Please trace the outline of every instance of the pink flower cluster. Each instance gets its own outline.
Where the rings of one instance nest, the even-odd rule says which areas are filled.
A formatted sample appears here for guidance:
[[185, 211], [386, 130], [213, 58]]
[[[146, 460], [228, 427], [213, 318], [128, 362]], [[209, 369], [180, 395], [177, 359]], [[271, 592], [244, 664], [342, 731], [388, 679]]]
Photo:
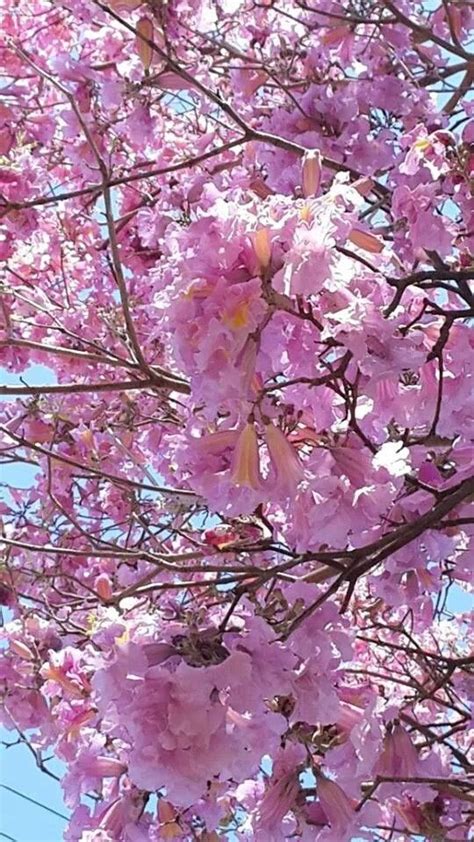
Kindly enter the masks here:
[[473, 8], [457, 0], [277, 3], [270, 0], [64, 0], [0, 0], [2, 81], [0, 112], [0, 366], [9, 376], [0, 388], [0, 460], [2, 464], [0, 602], [4, 610], [0, 655], [1, 723], [28, 744], [39, 768], [47, 771], [51, 752], [62, 764], [61, 786], [68, 811], [67, 842], [217, 842], [222, 839], [316, 842], [417, 839], [468, 842], [472, 815], [470, 697], [473, 647], [467, 611], [473, 527], [474, 109], [471, 96]]

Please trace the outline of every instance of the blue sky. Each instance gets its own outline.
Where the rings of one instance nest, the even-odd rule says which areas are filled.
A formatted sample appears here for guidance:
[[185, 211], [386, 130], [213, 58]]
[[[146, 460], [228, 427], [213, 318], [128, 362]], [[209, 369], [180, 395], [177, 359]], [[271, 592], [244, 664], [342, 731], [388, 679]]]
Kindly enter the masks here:
[[[60, 813], [67, 814], [67, 810], [63, 804], [60, 784], [36, 768], [34, 759], [26, 746], [21, 744], [6, 748], [3, 743], [14, 743], [17, 737], [15, 733], [0, 727], [0, 817], [0, 842], [10, 839], [16, 842], [61, 842], [66, 821], [43, 808], [30, 803], [4, 788], [8, 786]], [[19, 488], [29, 486], [35, 469], [25, 465], [2, 466], [1, 481]], [[53, 383], [55, 378], [52, 371], [44, 366], [35, 366], [21, 376], [30, 384]], [[3, 384], [19, 384], [19, 376], [1, 369], [1, 380]], [[60, 774], [60, 764], [47, 764], [55, 774]], [[0, 497], [4, 490], [0, 487]]]
[[[0, 790], [0, 811], [1, 815], [0, 842], [9, 838], [19, 842], [61, 842], [66, 821], [43, 807], [38, 806], [3, 788], [3, 784], [39, 802], [46, 807], [66, 815], [68, 811], [63, 804], [60, 784], [36, 768], [34, 759], [25, 745], [19, 744], [6, 749], [2, 744], [0, 751], [0, 779], [2, 786]], [[15, 732], [9, 732], [2, 728], [0, 732], [1, 742], [15, 742]], [[60, 765], [52, 763], [48, 767], [60, 774]]]

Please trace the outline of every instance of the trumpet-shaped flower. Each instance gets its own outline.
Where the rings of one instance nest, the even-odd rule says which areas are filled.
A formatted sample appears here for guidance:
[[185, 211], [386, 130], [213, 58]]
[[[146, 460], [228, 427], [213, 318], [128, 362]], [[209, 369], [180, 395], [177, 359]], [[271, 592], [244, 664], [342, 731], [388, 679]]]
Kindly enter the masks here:
[[337, 470], [344, 474], [357, 489], [369, 482], [371, 466], [369, 457], [362, 449], [358, 449], [354, 447], [340, 446], [331, 447], [331, 454], [336, 464]]
[[354, 818], [354, 806], [349, 798], [341, 787], [335, 782], [326, 777], [322, 772], [318, 772], [317, 777], [317, 791], [319, 802], [330, 825], [332, 830], [344, 834], [350, 826]]
[[271, 462], [275, 472], [277, 482], [281, 489], [288, 493], [293, 493], [304, 476], [304, 470], [296, 451], [281, 430], [273, 424], [268, 424], [265, 428], [265, 436]]
[[247, 423], [240, 435], [237, 441], [235, 449], [231, 476], [234, 483], [239, 486], [246, 486], [258, 491], [262, 487], [262, 483], [259, 466], [259, 456], [257, 432], [253, 423]]
[[383, 747], [375, 768], [376, 772], [381, 775], [405, 777], [409, 777], [415, 775], [418, 770], [419, 760], [418, 753], [408, 734], [402, 726], [397, 722], [388, 730], [383, 742]]

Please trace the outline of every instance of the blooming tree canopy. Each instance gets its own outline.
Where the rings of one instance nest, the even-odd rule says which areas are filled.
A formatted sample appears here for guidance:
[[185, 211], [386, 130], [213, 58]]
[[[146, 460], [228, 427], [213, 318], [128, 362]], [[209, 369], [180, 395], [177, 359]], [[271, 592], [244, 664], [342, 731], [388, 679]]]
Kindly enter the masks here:
[[[474, 172], [474, 7], [465, 0], [1, 0], [0, 205], [1, 308], [0, 363], [14, 384], [0, 387], [0, 453], [9, 487], [1, 505], [3, 527], [0, 593], [5, 615], [0, 656], [2, 723], [28, 744], [39, 766], [48, 772], [47, 753], [63, 762], [62, 788], [71, 816], [67, 842], [227, 841], [468, 840], [474, 801], [468, 706], [474, 659], [470, 653], [466, 614], [456, 611], [451, 593], [468, 588], [469, 540], [473, 530], [473, 384]], [[19, 468], [31, 478], [26, 490], [15, 487]]]

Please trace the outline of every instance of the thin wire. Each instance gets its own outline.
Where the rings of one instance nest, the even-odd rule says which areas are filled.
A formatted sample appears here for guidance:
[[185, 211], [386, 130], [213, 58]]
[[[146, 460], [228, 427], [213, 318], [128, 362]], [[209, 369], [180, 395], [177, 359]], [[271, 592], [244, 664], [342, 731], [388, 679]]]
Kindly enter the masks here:
[[42, 803], [22, 793], [11, 787], [4, 784], [0, 784], [0, 788], [1, 787], [26, 800], [38, 806], [59, 817], [65, 820], [68, 820], [68, 816], [64, 815]]
[[13, 837], [12, 837], [5, 833], [1, 832], [0, 833], [0, 837], [2, 837], [8, 840], [10, 840], [10, 842], [19, 842]]

